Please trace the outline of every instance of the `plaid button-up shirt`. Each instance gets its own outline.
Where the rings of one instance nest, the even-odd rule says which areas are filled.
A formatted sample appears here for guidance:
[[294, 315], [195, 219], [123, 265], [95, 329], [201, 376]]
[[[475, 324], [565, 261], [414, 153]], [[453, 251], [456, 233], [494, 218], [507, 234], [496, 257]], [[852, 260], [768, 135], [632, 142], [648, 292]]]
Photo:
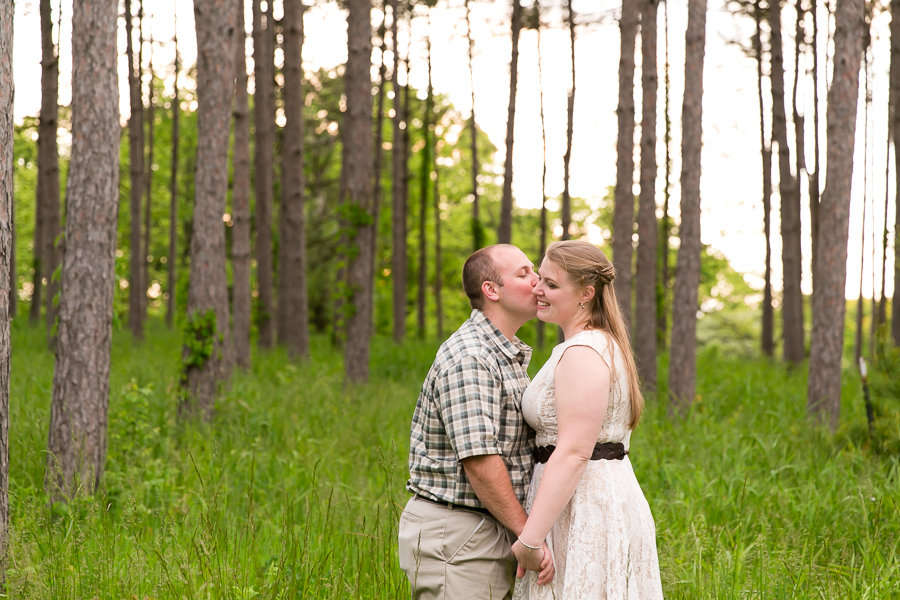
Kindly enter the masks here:
[[409, 491], [430, 499], [468, 506], [483, 507], [467, 477], [460, 460], [473, 456], [494, 454], [502, 456], [510, 476], [513, 489], [520, 502], [524, 504], [532, 472], [535, 434], [523, 418], [520, 407], [522, 396], [529, 382], [527, 368], [531, 355], [531, 348], [515, 338], [511, 342], [476, 308], [469, 318], [440, 348], [420, 392], [412, 421], [409, 458], [410, 478], [406, 486]]

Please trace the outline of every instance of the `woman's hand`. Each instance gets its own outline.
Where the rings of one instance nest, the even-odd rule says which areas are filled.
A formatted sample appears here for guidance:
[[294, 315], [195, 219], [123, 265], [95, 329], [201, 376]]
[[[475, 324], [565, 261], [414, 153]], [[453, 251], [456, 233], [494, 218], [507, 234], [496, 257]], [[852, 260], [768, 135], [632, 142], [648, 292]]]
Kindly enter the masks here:
[[518, 562], [517, 577], [524, 577], [526, 570], [530, 570], [539, 572], [538, 579], [538, 585], [545, 585], [551, 582], [555, 573], [555, 568], [553, 562], [551, 553], [546, 543], [543, 543], [540, 549], [533, 549], [525, 546], [518, 540], [512, 545], [512, 551]]

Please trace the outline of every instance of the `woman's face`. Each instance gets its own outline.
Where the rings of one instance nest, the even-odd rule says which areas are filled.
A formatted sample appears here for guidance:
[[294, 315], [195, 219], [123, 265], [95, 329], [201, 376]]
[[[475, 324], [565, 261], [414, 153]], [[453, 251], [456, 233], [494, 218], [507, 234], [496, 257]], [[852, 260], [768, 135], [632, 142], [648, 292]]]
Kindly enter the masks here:
[[584, 289], [578, 287], [571, 282], [567, 273], [560, 267], [545, 257], [538, 272], [541, 278], [532, 291], [537, 297], [537, 316], [541, 321], [558, 324], [563, 326], [588, 317], [588, 304], [583, 310], [580, 305]]

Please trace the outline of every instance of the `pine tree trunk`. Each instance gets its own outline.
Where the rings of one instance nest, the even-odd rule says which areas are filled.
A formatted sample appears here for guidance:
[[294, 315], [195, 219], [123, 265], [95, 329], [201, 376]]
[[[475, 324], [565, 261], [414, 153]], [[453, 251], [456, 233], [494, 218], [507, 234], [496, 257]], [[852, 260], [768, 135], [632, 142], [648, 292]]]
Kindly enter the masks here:
[[[472, 223], [473, 249], [477, 250], [485, 245], [485, 234], [480, 218], [478, 177], [480, 170], [478, 154], [477, 129], [475, 110], [474, 69], [473, 65], [474, 41], [472, 35], [469, 0], [465, 0], [468, 49], [468, 62], [469, 68], [472, 109], [469, 121], [470, 137], [470, 148], [472, 163], [471, 171], [472, 187]], [[540, 321], [538, 327], [542, 329]]]
[[803, 303], [801, 287], [800, 199], [791, 173], [790, 154], [787, 139], [787, 130], [785, 106], [783, 53], [780, 0], [776, 0], [769, 8], [769, 19], [771, 42], [771, 80], [773, 111], [772, 134], [774, 142], [778, 145], [779, 189], [781, 200], [781, 223], [783, 277], [782, 328], [784, 360], [793, 363], [800, 363], [805, 356], [803, 325]]
[[[861, 247], [859, 277], [859, 285], [858, 296], [856, 306], [855, 325], [854, 348], [854, 365], [858, 365], [860, 357], [862, 356], [863, 337], [863, 317], [864, 309], [863, 286], [864, 277], [863, 274], [865, 250], [865, 236], [866, 200], [864, 196], [863, 201], [861, 232]], [[866, 162], [864, 159], [863, 163], [865, 167]]]
[[[432, 146], [430, 137], [431, 119], [433, 111], [431, 88], [429, 86], [425, 102], [422, 131], [424, 144], [420, 154], [421, 158], [419, 180], [419, 255], [417, 297], [417, 334], [420, 339], [424, 339], [426, 334], [427, 274], [427, 230], [426, 232], [429, 181], [432, 162], [431, 157]], [[429, 45], [430, 43], [430, 20], [429, 22]]]
[[657, 55], [657, 26], [658, 0], [644, 0], [641, 10], [642, 99], [640, 173], [641, 181], [637, 221], [639, 241], [636, 259], [635, 288], [636, 294], [636, 314], [641, 315], [634, 323], [635, 348], [640, 374], [646, 391], [655, 393], [657, 380], [656, 365], [657, 348], [656, 327], [656, 272], [658, 232], [655, 197], [657, 172], [656, 149], [656, 101], [658, 88]]
[[811, 238], [811, 265], [813, 290], [815, 294], [816, 282], [816, 267], [819, 232], [819, 206], [821, 185], [820, 166], [819, 117], [819, 80], [818, 76], [819, 64], [818, 33], [818, 0], [812, 0], [811, 8], [812, 16], [813, 79], [814, 129], [813, 143], [814, 163], [815, 172], [809, 176], [810, 220]]
[[[58, 57], [52, 37], [53, 26], [50, 0], [41, 0], [42, 52], [42, 102], [38, 146], [38, 198], [40, 217], [41, 246], [40, 251], [40, 281], [47, 280], [46, 297], [46, 320], [48, 345], [53, 346], [52, 330], [56, 320], [57, 308], [54, 299], [58, 291], [58, 281], [54, 280], [53, 275], [59, 264], [59, 254], [55, 244], [60, 232], [60, 193], [57, 133], [58, 125], [58, 84], [59, 74]], [[40, 301], [39, 290], [36, 286], [37, 297]], [[40, 309], [38, 304], [36, 317]]]
[[763, 17], [763, 13], [760, 0], [756, 0], [754, 7], [754, 16], [756, 23], [756, 31], [753, 40], [757, 68], [758, 98], [760, 114], [760, 145], [762, 157], [763, 206], [764, 233], [766, 241], [764, 288], [762, 312], [761, 350], [765, 356], [772, 357], [774, 353], [774, 314], [772, 302], [771, 267], [772, 250], [771, 245], [771, 203], [772, 183], [771, 179], [772, 165], [772, 155], [770, 142], [766, 139], [765, 128], [765, 111], [763, 91], [763, 55], [761, 22]]
[[568, 94], [567, 101], [566, 151], [564, 155], [564, 183], [561, 207], [562, 240], [570, 240], [571, 212], [571, 199], [569, 186], [570, 180], [570, 163], [572, 148], [576, 83], [575, 40], [575, 33], [574, 12], [572, 6], [572, 0], [567, 0], [567, 21], [569, 30], [571, 61], [571, 87]]
[[[228, 150], [231, 110], [234, 87], [234, 46], [236, 35], [236, 6], [233, 0], [195, 0], [194, 5], [198, 53], [197, 71], [198, 111], [194, 209], [190, 247], [190, 272], [187, 309], [188, 324], [182, 357], [186, 393], [181, 407], [183, 413], [199, 412], [207, 419], [211, 418], [218, 384], [228, 378], [233, 358], [227, 288], [225, 234], [222, 216], [225, 212], [228, 180]], [[212, 349], [209, 353], [199, 350], [202, 345]], [[202, 325], [213, 326], [205, 331]]]
[[153, 166], [154, 152], [154, 122], [155, 118], [154, 95], [153, 48], [153, 41], [151, 36], [150, 45], [149, 71], [150, 75], [147, 115], [148, 124], [147, 129], [147, 149], [146, 188], [146, 198], [144, 206], [144, 222], [143, 231], [144, 235], [142, 247], [142, 284], [141, 289], [145, 291], [141, 295], [142, 301], [142, 319], [146, 320], [147, 311], [149, 300], [146, 291], [150, 288], [149, 273], [151, 254], [151, 233], [152, 199]]
[[680, 242], [675, 278], [669, 371], [668, 379], [670, 402], [670, 416], [686, 417], [695, 397], [696, 379], [696, 315], [698, 308], [698, 288], [700, 280], [701, 243], [700, 238], [700, 182], [701, 168], [703, 69], [705, 53], [706, 0], [689, 0], [685, 58], [685, 90], [682, 113], [682, 126], [681, 223], [679, 229]]
[[[537, 48], [538, 86], [540, 98], [540, 110], [542, 141], [542, 198], [540, 218], [540, 233], [538, 261], [542, 261], [546, 252], [548, 227], [546, 181], [547, 171], [546, 126], [545, 122], [542, 67], [540, 6], [537, 0], [534, 7], [538, 12], [536, 26]], [[543, 349], [545, 344], [545, 322], [537, 319], [537, 349]]]
[[[274, 139], [274, 64], [272, 39], [274, 26], [269, 14], [263, 15], [260, 0], [253, 0], [253, 42], [255, 93], [254, 91], [255, 180], [256, 260], [257, 264], [258, 300], [257, 323], [259, 331], [258, 346], [266, 350], [274, 345], [274, 322], [272, 244], [273, 169], [274, 161], [273, 151]], [[272, 11], [270, 1], [267, 12]]]
[[[886, 268], [887, 258], [889, 229], [888, 231], [889, 209], [890, 179], [890, 161], [886, 159], [885, 177], [884, 224], [881, 251], [882, 249], [881, 274], [881, 286], [879, 300], [877, 308], [877, 327], [886, 323], [887, 319], [886, 311], [887, 307], [886, 288]], [[892, 102], [889, 106], [889, 115], [888, 132], [885, 157], [890, 157], [890, 150], [892, 138], [890, 127], [890, 113], [892, 109]]]
[[175, 50], [174, 71], [174, 97], [172, 103], [172, 138], [171, 161], [169, 250], [167, 259], [168, 271], [167, 289], [168, 293], [166, 317], [166, 323], [169, 328], [173, 327], [174, 315], [176, 308], [176, 291], [177, 283], [176, 276], [177, 254], [178, 187], [179, 131], [180, 101], [179, 95], [178, 78], [180, 70], [177, 34], [174, 39]]
[[634, 91], [635, 49], [639, 15], [639, 0], [623, 0], [620, 28], [620, 50], [618, 84], [618, 105], [617, 171], [614, 203], [612, 252], [616, 274], [615, 289], [622, 314], [627, 324], [631, 326], [632, 270], [633, 251], [632, 240], [634, 221], [634, 134], [635, 120]]
[[142, 270], [141, 202], [143, 194], [144, 154], [143, 105], [140, 74], [141, 66], [135, 58], [132, 4], [131, 0], [125, 0], [126, 49], [131, 113], [128, 123], [130, 149], [129, 153], [130, 175], [130, 247], [129, 302], [129, 327], [135, 340], [139, 341], [143, 340], [142, 298], [140, 294], [142, 283]]
[[659, 248], [660, 276], [657, 291], [657, 336], [658, 344], [665, 348], [667, 340], [667, 323], [669, 278], [669, 243], [671, 219], [669, 215], [671, 171], [672, 167], [671, 152], [671, 123], [669, 107], [670, 103], [669, 52], [668, 2], [664, 1], [664, 8], [665, 48], [664, 81], [664, 116], [665, 132], [664, 136], [665, 154], [665, 172], [664, 195]]
[[394, 115], [393, 120], [392, 141], [392, 258], [391, 262], [392, 280], [393, 337], [396, 344], [402, 343], [406, 335], [407, 287], [408, 269], [407, 246], [407, 204], [404, 192], [405, 186], [405, 179], [404, 163], [406, 159], [406, 150], [404, 146], [404, 108], [399, 84], [400, 52], [398, 41], [398, 23], [399, 19], [398, 0], [390, 0], [392, 19], [391, 25], [393, 58], [392, 81]]
[[[373, 173], [373, 205], [372, 216], [374, 227], [374, 232], [370, 240], [371, 251], [374, 261], [378, 255], [377, 248], [383, 192], [382, 187], [383, 156], [384, 150], [383, 145], [385, 88], [386, 70], [386, 21], [387, 15], [386, 0], [382, 0], [381, 8], [383, 17], [378, 32], [381, 59], [379, 69], [379, 80], [376, 105], [376, 112], [374, 128], [374, 147], [373, 152], [374, 156]], [[370, 323], [373, 328], [371, 334], [375, 335], [374, 312]], [[373, 264], [373, 278], [374, 276], [374, 262]], [[374, 310], [374, 299], [372, 309]]]
[[306, 237], [304, 185], [304, 149], [302, 48], [304, 39], [303, 20], [303, 7], [299, 0], [290, 0], [284, 3], [284, 109], [286, 118], [282, 164], [282, 198], [280, 219], [278, 314], [277, 325], [280, 343], [286, 345], [293, 358], [306, 358], [309, 354], [309, 316], [306, 274]]
[[862, 57], [863, 0], [837, 0], [835, 16], [834, 53], [834, 74], [827, 100], [827, 121], [828, 133], [826, 185], [820, 202], [820, 240], [817, 259], [816, 290], [813, 297], [813, 322], [809, 365], [808, 408], [811, 414], [835, 429], [839, 421], [841, 386], [841, 361], [844, 331], [846, 267], [849, 218], [859, 83], [860, 61]]
[[[433, 188], [432, 193], [434, 220], [435, 246], [435, 280], [434, 287], [437, 333], [438, 339], [443, 340], [443, 309], [441, 296], [442, 292], [442, 269], [440, 212], [439, 173], [437, 159], [437, 133], [432, 136], [433, 145], [431, 155], [432, 161], [429, 166], [433, 171]], [[431, 39], [429, 34], [427, 42], [428, 66], [428, 96], [433, 107], [432, 55], [431, 50]]]
[[[863, 119], [864, 125], [863, 138], [864, 142], [863, 151], [863, 204], [860, 231], [860, 237], [861, 243], [860, 248], [859, 289], [856, 316], [855, 345], [854, 365], [858, 366], [860, 358], [863, 354], [864, 335], [863, 331], [864, 309], [865, 304], [863, 295], [866, 236], [866, 220], [868, 204], [868, 177], [870, 157], [868, 150], [869, 133], [868, 128], [871, 94], [869, 86], [869, 68], [868, 51], [871, 40], [870, 32], [866, 31], [864, 35], [864, 57], [863, 64], [864, 96], [863, 100], [864, 104]], [[874, 232], [874, 209], [872, 213], [873, 229]], [[874, 261], [873, 263], [873, 276], [874, 274]]]
[[498, 243], [512, 243], [512, 217], [513, 199], [512, 195], [514, 131], [519, 52], [518, 45], [522, 23], [522, 8], [519, 0], [512, 0], [513, 7], [511, 20], [512, 38], [512, 49], [510, 67], [510, 85], [507, 126], [506, 131], [506, 144], [504, 170], [504, 179], [501, 203], [500, 222], [498, 228]]
[[369, 376], [369, 358], [374, 280], [374, 256], [372, 252], [372, 238], [376, 233], [373, 217], [372, 178], [372, 85], [370, 72], [372, 46], [370, 18], [371, 12], [371, 0], [349, 0], [348, 33], [348, 57], [345, 75], [346, 110], [344, 114], [342, 167], [344, 184], [343, 199], [353, 209], [355, 237], [351, 242], [359, 248], [350, 261], [347, 272], [353, 310], [347, 321], [347, 342], [345, 346], [345, 365], [347, 382], [360, 383], [367, 381]]
[[[890, 27], [890, 49], [891, 54], [890, 69], [890, 100], [892, 104], [890, 129], [894, 143], [896, 189], [900, 189], [900, 148], [897, 143], [900, 138], [900, 89], [900, 0], [891, 0], [890, 7], [892, 17]], [[891, 305], [891, 333], [895, 346], [900, 346], [900, 289], [900, 257], [900, 202], [895, 202], [894, 247], [894, 290]]]
[[[9, 505], [8, 497], [9, 483], [9, 418], [11, 342], [10, 335], [10, 321], [14, 305], [14, 287], [9, 284], [15, 282], [14, 271], [13, 173], [14, 119], [13, 103], [14, 95], [13, 60], [13, 18], [4, 18], [0, 23], [0, 585], [5, 591], [8, 539]], [[12, 16], [14, 9], [13, 0], [0, 0], [0, 14]]]
[[233, 321], [235, 362], [238, 367], [245, 368], [250, 367], [251, 288], [250, 168], [250, 132], [247, 67], [246, 62], [246, 32], [244, 14], [244, 0], [237, 0], [237, 34], [235, 50], [236, 74], [234, 121], [233, 180], [232, 200], [234, 217], [232, 249], [233, 295]]
[[48, 496], [56, 501], [72, 498], [78, 493], [92, 493], [98, 488], [103, 474], [106, 455], [110, 355], [114, 288], [116, 281], [114, 268], [119, 199], [119, 147], [120, 137], [117, 65], [117, 29], [118, 7], [116, 0], [74, 3], [72, 20], [73, 58], [72, 93], [72, 147], [68, 175], [66, 209], [66, 251], [63, 256], [57, 349], [53, 385], [48, 443], [48, 456], [45, 482]]

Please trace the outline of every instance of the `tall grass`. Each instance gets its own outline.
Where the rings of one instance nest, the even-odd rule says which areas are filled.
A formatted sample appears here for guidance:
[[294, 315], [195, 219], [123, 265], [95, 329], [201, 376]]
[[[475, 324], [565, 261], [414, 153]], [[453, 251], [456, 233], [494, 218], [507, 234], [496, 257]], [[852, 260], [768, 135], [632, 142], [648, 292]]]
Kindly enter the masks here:
[[[252, 371], [235, 374], [217, 406], [217, 416], [212, 424], [179, 423], [175, 398], [180, 337], [152, 321], [144, 345], [134, 347], [125, 333], [114, 339], [107, 468], [101, 493], [49, 508], [43, 487], [53, 357], [45, 348], [41, 331], [14, 323], [10, 446], [11, 544], [8, 565], [8, 595], [15, 598], [235, 598], [406, 598], [409, 588], [396, 560], [396, 521], [404, 503], [409, 422], [419, 388], [436, 350], [437, 342], [410, 342], [398, 348], [385, 338], [374, 341], [371, 384], [345, 389], [340, 355], [324, 339], [314, 338], [312, 361], [297, 366], [281, 351], [254, 355]], [[663, 402], [650, 400], [643, 422], [633, 437], [631, 459], [655, 517], [664, 588], [667, 598], [900, 598], [900, 458], [872, 451], [851, 430], [866, 421], [856, 378], [847, 373], [842, 418], [846, 431], [834, 436], [810, 426], [805, 419], [805, 374], [763, 361], [722, 355], [713, 347], [699, 356], [698, 402], [686, 423], [669, 422]], [[547, 357], [546, 351], [533, 359], [533, 373]]]

